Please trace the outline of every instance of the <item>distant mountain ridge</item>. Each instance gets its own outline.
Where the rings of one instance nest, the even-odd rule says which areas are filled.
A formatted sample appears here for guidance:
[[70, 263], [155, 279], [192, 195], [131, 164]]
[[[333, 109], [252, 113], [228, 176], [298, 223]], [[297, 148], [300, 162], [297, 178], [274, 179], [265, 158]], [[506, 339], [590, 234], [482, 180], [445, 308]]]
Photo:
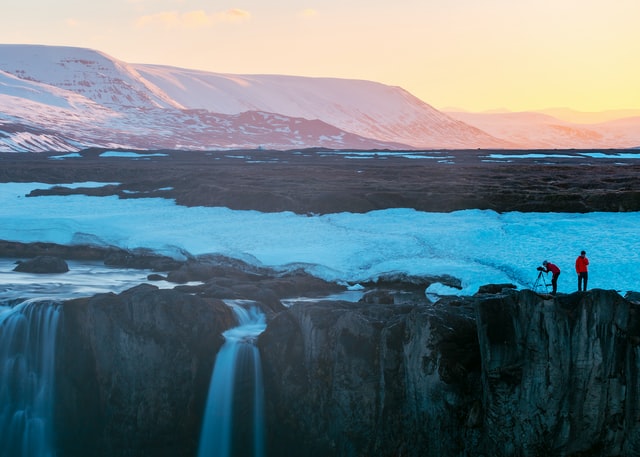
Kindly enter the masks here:
[[218, 74], [160, 66], [127, 64], [98, 51], [81, 48], [31, 45], [0, 45], [0, 149], [8, 151], [74, 150], [92, 146], [150, 149], [170, 148], [175, 149], [264, 148], [286, 149], [312, 147], [372, 149], [430, 147], [500, 147], [506, 143], [439, 112], [401, 89], [365, 81], [277, 76], [242, 76]]
[[[459, 112], [446, 112], [449, 116], [476, 127], [497, 138], [502, 138], [520, 146], [524, 149], [559, 149], [626, 148], [637, 148], [640, 143], [640, 116], [636, 115], [634, 110], [625, 111], [633, 116], [599, 122], [594, 122], [598, 117], [596, 113], [570, 113], [570, 110], [550, 110], [543, 112], [485, 112], [481, 113]], [[582, 119], [585, 123], [576, 123], [563, 120], [546, 113], [555, 112]], [[602, 118], [606, 118], [607, 114], [603, 113]]]
[[96, 50], [72, 47], [0, 44], [0, 152], [71, 151], [93, 146], [145, 149], [204, 149], [263, 148], [286, 149], [321, 147], [337, 149], [524, 148], [545, 143], [549, 147], [582, 147], [586, 144], [604, 144], [616, 140], [610, 147], [627, 147], [640, 145], [640, 139], [634, 143], [627, 132], [635, 130], [636, 123], [611, 125], [618, 133], [615, 138], [596, 127], [594, 135], [575, 134], [566, 124], [543, 142], [522, 134], [523, 127], [517, 123], [515, 133], [504, 124], [500, 128], [483, 118], [440, 112], [403, 89], [370, 81], [278, 75], [232, 75], [156, 65], [128, 64]]

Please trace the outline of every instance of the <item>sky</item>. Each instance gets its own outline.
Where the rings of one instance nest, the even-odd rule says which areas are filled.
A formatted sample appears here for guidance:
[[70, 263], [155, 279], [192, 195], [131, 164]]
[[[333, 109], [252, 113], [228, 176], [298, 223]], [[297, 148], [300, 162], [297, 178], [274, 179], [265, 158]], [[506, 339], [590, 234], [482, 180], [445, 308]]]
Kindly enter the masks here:
[[74, 46], [96, 49], [125, 62], [161, 64], [224, 73], [249, 74], [277, 74], [364, 79], [401, 87], [438, 109], [454, 108], [475, 111], [502, 109], [517, 111], [564, 107], [587, 112], [640, 108], [640, 26], [640, 2], [636, 0], [308, 0], [218, 0], [117, 0], [88, 2], [84, 0], [23, 0], [5, 4], [0, 19], [0, 43], [17, 43]]
[[[485, 210], [470, 210], [447, 213], [429, 213], [406, 209], [390, 209], [360, 214], [342, 213], [313, 216], [299, 215], [290, 212], [266, 213], [206, 207], [182, 207], [169, 200], [157, 198], [118, 199], [118, 197], [56, 196], [23, 197], [33, 189], [52, 187], [48, 184], [28, 183], [1, 183], [0, 188], [0, 239], [25, 242], [41, 241], [62, 244], [104, 244], [128, 249], [149, 248], [157, 252], [178, 257], [186, 251], [193, 255], [220, 254], [255, 264], [284, 270], [301, 268], [318, 277], [333, 281], [348, 282], [350, 286], [390, 273], [406, 273], [410, 275], [450, 275], [462, 280], [462, 290], [450, 289], [442, 285], [429, 289], [429, 293], [473, 295], [481, 285], [492, 283], [511, 283], [520, 288], [532, 288], [537, 278], [537, 268], [546, 259], [562, 268], [557, 291], [567, 293], [577, 291], [577, 278], [574, 268], [576, 258], [584, 248], [590, 261], [589, 288], [616, 289], [623, 294], [630, 290], [640, 291], [640, 279], [637, 273], [640, 256], [637, 247], [637, 228], [640, 223], [640, 213], [497, 213]], [[0, 291], [0, 298], [12, 297], [22, 281], [14, 272], [0, 272], [3, 287]], [[108, 183], [82, 183], [82, 187], [106, 185]], [[109, 281], [124, 284], [116, 274]]]

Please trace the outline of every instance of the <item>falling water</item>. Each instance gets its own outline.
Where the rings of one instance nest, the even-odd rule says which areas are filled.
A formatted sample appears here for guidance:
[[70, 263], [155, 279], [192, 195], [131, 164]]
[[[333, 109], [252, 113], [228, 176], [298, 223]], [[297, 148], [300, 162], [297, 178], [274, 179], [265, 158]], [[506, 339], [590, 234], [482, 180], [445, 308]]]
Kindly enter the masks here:
[[264, 424], [263, 420], [264, 406], [262, 372], [259, 352], [254, 343], [256, 338], [266, 327], [265, 316], [257, 307], [253, 306], [246, 309], [237, 302], [229, 302], [239, 321], [239, 325], [224, 332], [225, 342], [218, 353], [213, 371], [201, 434], [198, 457], [264, 457]]
[[53, 436], [53, 399], [55, 350], [58, 322], [60, 314], [59, 307], [47, 301], [28, 300], [12, 308], [0, 307], [0, 457], [54, 457]]

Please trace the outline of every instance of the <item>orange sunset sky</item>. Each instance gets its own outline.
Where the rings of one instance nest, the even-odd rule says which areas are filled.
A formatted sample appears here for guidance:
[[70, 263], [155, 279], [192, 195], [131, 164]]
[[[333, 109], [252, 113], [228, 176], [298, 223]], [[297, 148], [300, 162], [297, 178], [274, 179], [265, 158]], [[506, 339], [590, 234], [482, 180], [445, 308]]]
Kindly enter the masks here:
[[216, 1], [190, 0], [23, 0], [5, 4], [0, 19], [0, 42], [74, 46], [92, 48], [129, 63], [153, 63], [225, 73], [321, 76], [372, 80], [404, 88], [440, 110], [453, 107], [473, 111], [507, 109], [516, 111], [566, 107], [581, 111], [640, 109], [640, 0], [327, 0], [317, 1], [274, 0]]

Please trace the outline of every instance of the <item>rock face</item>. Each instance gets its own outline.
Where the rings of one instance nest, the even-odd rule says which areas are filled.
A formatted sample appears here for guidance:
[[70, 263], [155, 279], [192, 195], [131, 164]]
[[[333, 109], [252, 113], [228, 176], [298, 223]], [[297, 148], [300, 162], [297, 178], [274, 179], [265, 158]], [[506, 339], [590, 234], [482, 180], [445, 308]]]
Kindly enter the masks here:
[[308, 299], [283, 308], [280, 299], [297, 295], [309, 297], [335, 291], [335, 287], [297, 272], [281, 275], [263, 270], [246, 271], [244, 265], [225, 265], [210, 258], [207, 264], [186, 263], [171, 275], [178, 282], [200, 279], [203, 285], [179, 285], [168, 291], [144, 284], [117, 295], [107, 294], [64, 302], [56, 363], [56, 450], [61, 457], [195, 456], [214, 358], [223, 342], [222, 332], [237, 322], [222, 298], [257, 300], [269, 317], [268, 327], [258, 339], [264, 376], [267, 456], [444, 456], [449, 457], [502, 456], [551, 457], [640, 456], [640, 307], [637, 294], [624, 298], [613, 291], [595, 290], [547, 299], [530, 291], [516, 291], [502, 284], [487, 288], [474, 297], [447, 297], [433, 304], [413, 293], [404, 294], [392, 289], [372, 289], [359, 303]]
[[[56, 360], [56, 425], [58, 454], [62, 457], [127, 457], [132, 456], [175, 457], [196, 455], [201, 429], [201, 423], [216, 354], [224, 341], [222, 332], [237, 325], [236, 317], [222, 299], [255, 300], [269, 316], [285, 309], [279, 299], [283, 297], [333, 293], [345, 290], [343, 286], [319, 280], [299, 271], [277, 274], [224, 258], [216, 257], [187, 262], [168, 274], [176, 283], [202, 281], [200, 286], [179, 285], [165, 291], [148, 284], [135, 287], [120, 294], [102, 294], [89, 298], [72, 300], [62, 304], [62, 323], [59, 331]], [[140, 257], [140, 253], [117, 253], [107, 259], [128, 265], [165, 263], [161, 258]]]
[[466, 443], [476, 442], [480, 430], [467, 425], [481, 397], [480, 357], [473, 309], [470, 305], [454, 307], [446, 306], [375, 305], [334, 302], [321, 302], [314, 304], [298, 304], [275, 317], [259, 340], [263, 358], [268, 434], [270, 441], [269, 455], [312, 456], [462, 455]]
[[624, 299], [613, 291], [594, 290], [560, 297], [555, 300], [544, 300], [528, 290], [512, 295], [485, 299], [478, 303], [478, 332], [483, 364], [483, 402], [485, 409], [485, 447], [494, 449], [494, 455], [519, 456], [565, 455], [570, 456], [640, 456], [640, 348], [640, 318], [638, 305]]
[[236, 324], [227, 306], [218, 300], [200, 298], [170, 290], [158, 290], [155, 286], [142, 285], [118, 295], [108, 294], [68, 302], [63, 305], [63, 323], [59, 335], [56, 381], [57, 424], [60, 456], [89, 456], [194, 456], [197, 449], [201, 418], [205, 403], [215, 355], [223, 341], [221, 331]]
[[638, 376], [640, 329], [638, 306], [612, 291], [595, 290], [546, 300], [530, 291], [515, 291], [429, 305], [411, 306], [328, 303], [296, 305], [274, 319], [260, 339], [264, 367], [271, 455], [306, 456], [353, 456], [376, 455], [431, 456], [640, 456], [640, 380]]

